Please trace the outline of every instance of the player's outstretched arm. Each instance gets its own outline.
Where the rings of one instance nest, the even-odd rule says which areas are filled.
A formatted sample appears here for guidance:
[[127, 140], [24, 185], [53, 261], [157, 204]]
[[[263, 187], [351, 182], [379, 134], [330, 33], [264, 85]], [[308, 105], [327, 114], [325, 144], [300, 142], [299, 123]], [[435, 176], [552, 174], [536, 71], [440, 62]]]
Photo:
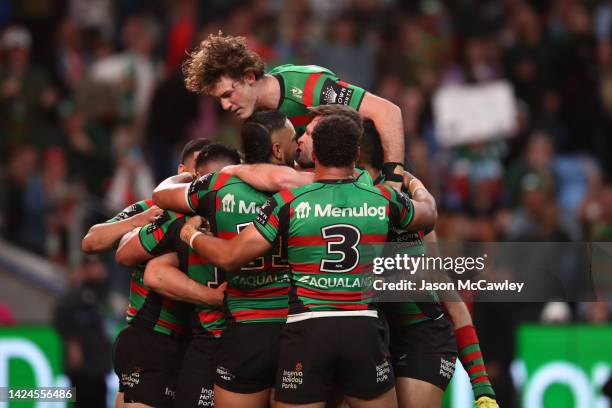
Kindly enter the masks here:
[[128, 267], [133, 267], [150, 260], [153, 256], [147, 252], [140, 242], [139, 234], [140, 228], [136, 228], [123, 236], [115, 255], [116, 261], [120, 265]]
[[359, 108], [359, 112], [364, 118], [372, 120], [380, 136], [384, 155], [384, 161], [389, 162], [404, 163], [404, 154], [405, 150], [404, 143], [404, 136], [402, 114], [399, 107], [386, 99], [377, 96], [371, 93], [366, 92]]
[[99, 223], [91, 227], [82, 241], [82, 250], [86, 253], [91, 254], [103, 252], [114, 248], [119, 242], [122, 236], [135, 228], [140, 227], [154, 221], [152, 220], [163, 212], [159, 207], [153, 206], [145, 211], [126, 219], [114, 222]]
[[193, 212], [186, 199], [186, 193], [193, 179], [193, 174], [186, 172], [168, 178], [163, 181], [157, 186], [153, 192], [152, 198], [155, 204], [161, 208], [189, 214]]
[[282, 166], [266, 163], [260, 163], [258, 164], [244, 164], [227, 166], [221, 170], [221, 173], [231, 175], [237, 177], [254, 188], [261, 191], [276, 192], [285, 189], [290, 189], [300, 187], [314, 182], [314, 173], [298, 171], [288, 166]]
[[180, 234], [181, 239], [190, 246], [201, 256], [207, 259], [215, 265], [229, 271], [237, 270], [259, 256], [264, 254], [273, 246], [256, 229], [254, 225], [250, 225], [242, 231], [235, 237], [229, 240], [222, 239], [210, 236], [199, 230], [203, 220], [198, 215], [188, 220], [182, 228]]
[[171, 299], [181, 301], [197, 304], [207, 304], [213, 306], [220, 306], [223, 302], [226, 283], [224, 283], [215, 289], [209, 287], [191, 279], [178, 268], [179, 264], [177, 253], [168, 253], [152, 259], [148, 262], [145, 270], [144, 279], [145, 285], [162, 295]]

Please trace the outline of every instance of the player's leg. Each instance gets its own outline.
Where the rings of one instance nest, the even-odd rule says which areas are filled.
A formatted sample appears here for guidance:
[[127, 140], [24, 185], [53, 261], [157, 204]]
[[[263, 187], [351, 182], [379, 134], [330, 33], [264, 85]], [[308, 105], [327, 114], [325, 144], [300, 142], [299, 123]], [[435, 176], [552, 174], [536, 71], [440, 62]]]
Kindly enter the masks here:
[[122, 406], [124, 406], [124, 408], [154, 408], [154, 407], [141, 403], [126, 403]]
[[123, 392], [117, 392], [116, 398], [115, 401], [115, 408], [123, 408], [124, 406], [124, 397]]
[[214, 403], [214, 384], [216, 373], [216, 356], [218, 347], [221, 340], [208, 335], [194, 335], [188, 345], [179, 374], [174, 403], [174, 408], [191, 407], [212, 407]]
[[278, 408], [325, 408], [327, 403], [323, 402], [307, 403], [303, 404], [295, 403], [285, 403], [277, 401], [275, 406], [273, 407]]
[[386, 407], [390, 408], [397, 407], [397, 397], [396, 392], [394, 387], [380, 395], [371, 399], [362, 399], [354, 397], [347, 396], [346, 398], [348, 405], [352, 408], [371, 408]]
[[337, 350], [339, 357], [339, 383], [344, 391], [346, 400], [351, 408], [397, 407], [397, 399], [394, 386], [395, 380], [389, 351], [383, 340], [384, 328], [379, 318], [357, 316], [337, 318], [338, 325], [337, 334], [340, 346]]
[[278, 358], [278, 346], [280, 333], [284, 327], [284, 323], [237, 323], [233, 322], [228, 324], [222, 338], [219, 351], [215, 382], [215, 407], [242, 407], [267, 408], [275, 381]]
[[399, 408], [440, 408], [441, 406], [444, 394], [445, 391], [432, 384], [421, 380], [403, 377], [398, 377], [396, 380], [396, 389]]

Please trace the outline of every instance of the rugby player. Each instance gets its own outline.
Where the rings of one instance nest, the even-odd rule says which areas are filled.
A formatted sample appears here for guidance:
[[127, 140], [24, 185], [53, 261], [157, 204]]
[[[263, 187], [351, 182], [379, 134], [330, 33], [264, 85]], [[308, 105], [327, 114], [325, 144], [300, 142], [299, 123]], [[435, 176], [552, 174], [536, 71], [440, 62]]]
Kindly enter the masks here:
[[[279, 335], [286, 321], [288, 307], [289, 269], [285, 256], [281, 251], [281, 242], [274, 248], [240, 269], [236, 268], [226, 270], [227, 290], [227, 304], [230, 316], [227, 328], [222, 338], [218, 358], [217, 377], [215, 383], [215, 407], [268, 407], [273, 389], [277, 369]], [[266, 202], [270, 195], [256, 190], [239, 179], [228, 175], [211, 173], [191, 183], [173, 184], [173, 180], [164, 181], [154, 192], [154, 200], [164, 208], [170, 208], [189, 213], [194, 212], [207, 218], [215, 235], [227, 239], [231, 238], [254, 221], [260, 206]], [[273, 110], [263, 110], [252, 115], [244, 122], [241, 132], [241, 142], [246, 163], [272, 163], [279, 168], [293, 164], [296, 147], [294, 128], [283, 113]]]
[[[189, 218], [171, 211], [166, 211], [153, 222], [141, 228], [123, 240], [117, 252], [117, 262], [129, 266], [149, 261], [145, 271], [144, 282], [152, 289], [170, 298], [197, 304], [195, 308], [195, 317], [191, 319], [192, 327], [192, 337], [188, 344], [178, 378], [174, 407], [196, 406], [211, 407], [214, 402], [215, 355], [219, 341], [225, 327], [224, 311], [218, 307], [223, 302], [224, 278], [214, 266], [200, 257], [181, 241], [178, 234], [182, 225]], [[218, 170], [226, 165], [239, 163], [240, 159], [239, 153], [234, 149], [218, 143], [212, 143], [202, 149], [196, 160], [196, 168], [199, 175]], [[214, 304], [208, 301], [203, 305], [199, 293], [210, 288], [217, 288], [213, 296]]]
[[[381, 305], [391, 329], [391, 350], [396, 378], [396, 386], [400, 408], [439, 408], [442, 404], [443, 394], [453, 375], [458, 346], [460, 359], [471, 380], [476, 406], [480, 408], [498, 408], [492, 386], [488, 377], [471, 317], [466, 305], [457, 294], [457, 300], [451, 301], [433, 302], [429, 304], [420, 302], [392, 303], [385, 303]], [[383, 181], [381, 170], [383, 160], [380, 140], [375, 127], [371, 122], [365, 121], [359, 164], [368, 170], [376, 185]], [[417, 256], [425, 253], [425, 241], [435, 244], [435, 230], [423, 237], [419, 234], [403, 231], [395, 231], [391, 241], [410, 243], [411, 255]], [[439, 306], [443, 306], [455, 329], [454, 338], [451, 325]]]
[[381, 326], [371, 302], [372, 272], [367, 266], [373, 253], [369, 244], [384, 244], [390, 228], [394, 226], [417, 230], [433, 228], [437, 215], [434, 199], [419, 181], [411, 183], [413, 199], [387, 186], [371, 187], [355, 182], [353, 175], [361, 132], [354, 122], [344, 116], [332, 115], [321, 119], [313, 131], [315, 183], [296, 189], [280, 191], [261, 208], [256, 224], [248, 227], [229, 242], [208, 236], [198, 230], [201, 219], [194, 217], [182, 228], [181, 238], [214, 263], [230, 271], [269, 251], [277, 238], [286, 238], [289, 262], [292, 272], [289, 315], [282, 336], [275, 397], [279, 407], [323, 407], [335, 388], [340, 387], [351, 407], [397, 407], [393, 375], [388, 352], [381, 336]]
[[[172, 396], [165, 393], [168, 389], [173, 394], [182, 354], [182, 343], [190, 307], [165, 298], [150, 290], [143, 282], [145, 265], [139, 265], [131, 271], [131, 279], [129, 301], [126, 318], [128, 325], [119, 335], [114, 343], [113, 364], [119, 380], [119, 390], [116, 400], [116, 407], [133, 406], [140, 404], [164, 407], [172, 405]], [[82, 250], [87, 253], [99, 253], [116, 247], [122, 237], [127, 233], [150, 222], [164, 211], [153, 205], [152, 200], [142, 200], [128, 207], [106, 222], [92, 226], [82, 241]], [[178, 173], [195, 171], [195, 160], [202, 147], [210, 142], [205, 139], [196, 139], [187, 143], [182, 151], [180, 163], [177, 169]], [[150, 347], [147, 354], [140, 345], [145, 341]]]
[[223, 109], [231, 111], [242, 119], [246, 119], [258, 109], [277, 109], [286, 114], [294, 126], [298, 135], [302, 135], [308, 122], [307, 107], [331, 104], [339, 104], [349, 106], [359, 111], [362, 116], [372, 120], [381, 135], [385, 158], [383, 169], [387, 182], [399, 185], [402, 181], [404, 162], [404, 136], [401, 110], [398, 106], [359, 87], [342, 81], [331, 71], [322, 67], [311, 65], [306, 66], [284, 65], [275, 68], [267, 73], [264, 72], [264, 63], [260, 56], [248, 48], [244, 37], [226, 36], [220, 33], [216, 35], [209, 35], [190, 55], [183, 66], [187, 89], [194, 92], [208, 94], [218, 99]]

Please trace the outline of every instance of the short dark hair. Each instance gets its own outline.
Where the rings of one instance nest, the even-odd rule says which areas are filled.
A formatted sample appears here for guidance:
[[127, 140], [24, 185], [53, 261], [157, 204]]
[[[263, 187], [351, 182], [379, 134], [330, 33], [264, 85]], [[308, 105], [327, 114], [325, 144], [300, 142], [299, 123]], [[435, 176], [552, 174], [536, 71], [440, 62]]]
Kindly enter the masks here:
[[361, 134], [357, 125], [350, 119], [342, 115], [329, 115], [321, 118], [315, 127], [312, 134], [314, 152], [319, 163], [325, 166], [334, 167], [346, 167], [354, 164], [357, 156], [358, 148]]
[[382, 144], [380, 138], [380, 136], [372, 120], [364, 120], [364, 131], [360, 146], [360, 162], [362, 163], [371, 165], [375, 169], [382, 170], [384, 159]]
[[202, 148], [196, 159], [195, 164], [196, 169], [210, 162], [217, 160], [225, 160], [233, 164], [240, 164], [240, 154], [236, 149], [221, 143], [214, 142], [216, 143], [210, 143]]
[[286, 115], [279, 111], [275, 110], [264, 110], [256, 112], [247, 119], [244, 123], [241, 130], [241, 142], [245, 163], [249, 164], [260, 163], [268, 163], [272, 150], [272, 133], [283, 128], [284, 128], [287, 119]]
[[317, 117], [323, 117], [333, 115], [337, 115], [344, 116], [352, 120], [356, 124], [362, 134], [363, 130], [363, 121], [362, 117], [357, 110], [353, 109], [352, 107], [340, 104], [329, 104], [327, 105], [321, 105], [308, 108], [308, 115], [311, 120]]
[[211, 142], [210, 140], [203, 138], [194, 139], [189, 141], [184, 147], [181, 154], [181, 164], [185, 164], [186, 160], [196, 152], [201, 150], [204, 147], [210, 144]]

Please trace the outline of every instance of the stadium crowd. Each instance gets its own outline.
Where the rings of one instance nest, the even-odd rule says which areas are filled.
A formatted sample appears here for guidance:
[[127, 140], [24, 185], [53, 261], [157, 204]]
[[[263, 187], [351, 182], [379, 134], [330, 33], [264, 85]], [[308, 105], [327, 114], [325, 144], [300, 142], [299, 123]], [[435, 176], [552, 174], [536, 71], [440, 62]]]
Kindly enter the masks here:
[[[610, 159], [612, 126], [612, 2], [563, 0], [535, 1], [348, 1], [214, 1], [204, 4], [193, 0], [160, 2], [66, 0], [61, 2], [0, 1], [0, 119], [3, 131], [0, 140], [0, 231], [5, 239], [64, 265], [75, 267], [81, 262], [80, 240], [89, 226], [109, 218], [132, 202], [149, 197], [155, 185], [175, 171], [181, 147], [189, 139], [204, 137], [238, 146], [239, 121], [222, 111], [214, 99], [186, 92], [180, 67], [186, 52], [209, 33], [243, 34], [271, 68], [285, 62], [326, 66], [344, 79], [392, 101], [402, 108], [408, 158], [417, 174], [437, 199], [439, 216], [436, 229], [440, 241], [608, 241], [612, 236], [612, 168]], [[512, 83], [519, 111], [518, 125], [512, 138], [445, 149], [438, 143], [432, 105], [434, 92], [448, 84], [484, 84], [503, 79]], [[513, 356], [512, 331], [521, 318], [540, 319], [540, 312], [515, 313], [517, 305], [503, 304], [473, 309], [492, 378], [506, 376]], [[543, 315], [553, 320], [610, 322], [610, 303], [586, 303]], [[109, 264], [111, 288], [127, 292], [129, 275]], [[512, 391], [496, 385], [501, 400]], [[507, 344], [491, 341], [505, 331]]]

